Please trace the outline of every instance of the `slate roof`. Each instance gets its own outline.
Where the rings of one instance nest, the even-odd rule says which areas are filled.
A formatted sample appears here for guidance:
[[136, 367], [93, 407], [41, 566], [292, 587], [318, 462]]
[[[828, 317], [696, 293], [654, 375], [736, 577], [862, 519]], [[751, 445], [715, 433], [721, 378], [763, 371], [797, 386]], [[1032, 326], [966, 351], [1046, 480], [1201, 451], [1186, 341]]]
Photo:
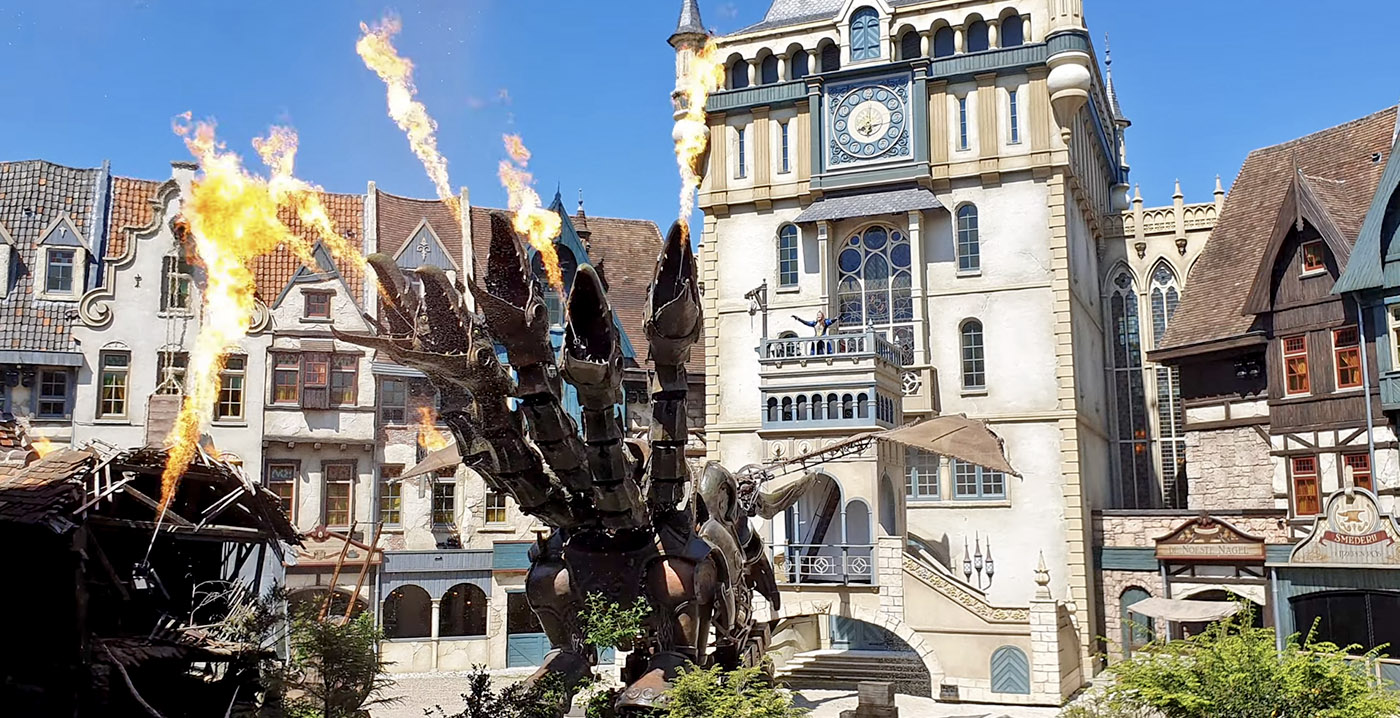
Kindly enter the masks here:
[[1393, 145], [1377, 190], [1372, 200], [1349, 261], [1333, 289], [1334, 294], [1378, 288], [1387, 285], [1384, 274], [1383, 261], [1395, 261], [1400, 243], [1391, 242], [1385, 258], [1381, 256], [1382, 245], [1391, 239], [1385, 236], [1387, 215], [1392, 213], [1391, 199], [1400, 183], [1400, 163], [1394, 152], [1396, 146], [1400, 146], [1400, 138], [1397, 145]]
[[932, 192], [919, 188], [910, 188], [883, 192], [865, 193], [851, 196], [826, 198], [812, 204], [795, 218], [794, 222], [811, 222], [904, 213], [917, 210], [939, 209], [943, 206]]
[[697, 34], [702, 35], [706, 34], [697, 0], [683, 0], [677, 28], [672, 37], [685, 34]]
[[51, 453], [15, 474], [0, 480], [0, 521], [28, 524], [43, 524], [62, 514], [67, 514], [81, 496], [83, 486], [77, 476], [94, 461], [94, 454], [88, 450], [61, 449]]
[[106, 258], [120, 258], [127, 250], [128, 228], [140, 228], [149, 225], [155, 215], [155, 207], [150, 203], [162, 183], [157, 181], [123, 177], [112, 177], [112, 194], [107, 253]]
[[[76, 321], [77, 302], [36, 301], [34, 294], [37, 255], [36, 248], [41, 232], [65, 212], [86, 243], [99, 252], [102, 238], [93, 236], [93, 224], [100, 223], [105, 207], [100, 207], [105, 189], [105, 168], [84, 169], [67, 167], [40, 160], [0, 162], [0, 221], [14, 241], [8, 294], [0, 303], [0, 350], [35, 351], [75, 351], [70, 329]], [[94, 265], [90, 264], [88, 275], [91, 282]]]
[[[289, 248], [283, 247], [255, 261], [254, 268], [259, 298], [270, 304], [275, 301], [303, 263]], [[319, 193], [337, 233], [357, 248], [363, 247], [364, 233], [364, 199], [363, 195]], [[337, 258], [334, 263], [355, 301], [364, 305], [363, 272], [354, 262]], [[303, 224], [292, 209], [283, 207], [279, 211], [279, 219], [296, 234], [314, 244], [320, 240], [320, 235], [312, 228]]]
[[[739, 30], [732, 34], [738, 34], [797, 25], [822, 20], [833, 20], [845, 4], [845, 0], [774, 0], [762, 21]], [[898, 7], [920, 3], [929, 0], [887, 0], [888, 4], [894, 7]]]
[[1241, 313], [1291, 180], [1295, 165], [1305, 176], [1349, 244], [1355, 241], [1385, 163], [1372, 161], [1372, 155], [1389, 153], [1396, 120], [1395, 106], [1285, 143], [1255, 150], [1245, 160], [1204, 251], [1191, 270], [1181, 302], [1158, 351], [1208, 343], [1240, 336], [1252, 330], [1255, 318]]

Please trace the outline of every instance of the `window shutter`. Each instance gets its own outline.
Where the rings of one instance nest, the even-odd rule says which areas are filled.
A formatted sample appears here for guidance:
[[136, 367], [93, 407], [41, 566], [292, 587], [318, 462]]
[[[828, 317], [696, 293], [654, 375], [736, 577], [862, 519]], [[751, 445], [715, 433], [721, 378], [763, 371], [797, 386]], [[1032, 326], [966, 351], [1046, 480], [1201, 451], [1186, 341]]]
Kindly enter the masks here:
[[329, 386], [330, 358], [328, 354], [320, 353], [303, 353], [302, 358], [302, 389], [301, 406], [306, 409], [324, 409], [329, 408]]

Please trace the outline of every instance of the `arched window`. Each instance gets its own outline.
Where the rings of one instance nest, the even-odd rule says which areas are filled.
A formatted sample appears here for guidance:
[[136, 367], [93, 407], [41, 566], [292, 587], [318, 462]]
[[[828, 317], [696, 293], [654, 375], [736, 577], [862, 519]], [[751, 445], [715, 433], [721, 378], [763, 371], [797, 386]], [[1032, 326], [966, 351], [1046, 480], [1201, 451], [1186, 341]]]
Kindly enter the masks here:
[[1130, 607], [1142, 600], [1150, 598], [1150, 594], [1145, 590], [1139, 587], [1129, 587], [1120, 594], [1120, 609], [1121, 639], [1124, 656], [1130, 656], [1133, 650], [1146, 645], [1152, 640], [1153, 622], [1151, 618], [1132, 613]]
[[1112, 378], [1115, 409], [1114, 415], [1115, 467], [1117, 478], [1114, 489], [1116, 508], [1152, 508], [1159, 503], [1160, 496], [1154, 488], [1148, 419], [1145, 398], [1138, 297], [1135, 281], [1127, 268], [1121, 268], [1112, 278], [1108, 286], [1108, 302]]
[[900, 59], [905, 60], [914, 59], [920, 57], [922, 53], [921, 40], [920, 34], [914, 30], [907, 30], [900, 38]]
[[386, 638], [422, 638], [431, 636], [431, 600], [429, 594], [417, 585], [405, 585], [393, 590], [384, 601], [383, 625]]
[[880, 47], [881, 43], [881, 36], [879, 15], [875, 8], [865, 7], [858, 10], [853, 14], [850, 25], [851, 60], [856, 61], [878, 59], [881, 55]]
[[770, 54], [764, 58], [760, 66], [760, 77], [759, 84], [773, 84], [779, 82], [779, 61], [776, 56]]
[[825, 46], [821, 49], [820, 66], [821, 72], [832, 72], [840, 69], [840, 47], [833, 43]]
[[531, 261], [533, 272], [540, 282], [542, 291], [542, 298], [548, 311], [550, 325], [557, 327], [564, 325], [565, 316], [566, 296], [571, 287], [577, 268], [577, 263], [572, 252], [560, 245], [556, 244], [556, 252], [561, 270], [565, 293], [562, 297], [550, 283], [541, 255], [536, 251], [533, 255]]
[[986, 22], [979, 19], [967, 26], [966, 33], [966, 43], [968, 52], [974, 52], [983, 51], [989, 49], [989, 37], [988, 26]]
[[785, 224], [780, 229], [778, 235], [778, 283], [780, 287], [792, 287], [798, 285], [798, 228], [792, 224]]
[[879, 490], [879, 520], [881, 528], [886, 536], [900, 536], [898, 521], [898, 500], [891, 477], [887, 474], [882, 474]]
[[976, 205], [966, 204], [957, 209], [957, 245], [958, 273], [970, 273], [979, 272], [981, 268], [980, 259], [979, 216]]
[[792, 55], [790, 62], [790, 73], [793, 80], [801, 79], [809, 75], [811, 71], [810, 64], [810, 54], [805, 50], [799, 50]]
[[961, 372], [962, 389], [967, 390], [982, 390], [986, 388], [986, 373], [984, 347], [983, 326], [981, 322], [975, 319], [964, 321], [960, 328]]
[[1000, 46], [1004, 48], [1015, 47], [1024, 44], [1023, 21], [1019, 15], [1008, 14], [1000, 21], [999, 30]]
[[439, 613], [439, 637], [465, 636], [486, 636], [487, 598], [483, 590], [475, 584], [463, 583], [454, 586], [445, 593], [440, 602]]
[[854, 330], [868, 326], [881, 329], [888, 327], [890, 340], [901, 349], [903, 362], [912, 362], [914, 345], [912, 324], [913, 318], [911, 250], [909, 239], [899, 230], [883, 226], [873, 226], [850, 236], [838, 257], [838, 308], [840, 321], [846, 330]]
[[749, 66], [746, 60], [741, 58], [733, 61], [729, 67], [730, 84], [731, 89], [741, 89], [749, 86], [749, 78], [748, 74]]
[[936, 31], [933, 38], [933, 54], [935, 58], [950, 57], [956, 53], [955, 32], [950, 26], [943, 26]]
[[[1154, 370], [1156, 387], [1158, 449], [1164, 497], [1174, 505], [1184, 500], [1185, 488], [1185, 460], [1184, 409], [1182, 405], [1179, 368], [1172, 366], [1156, 366]], [[1178, 306], [1180, 297], [1176, 275], [1165, 261], [1157, 265], [1152, 274], [1149, 293], [1153, 330], [1153, 347], [1160, 347], [1167, 328]]]
[[993, 693], [1030, 694], [1030, 676], [1028, 659], [1022, 650], [1013, 646], [1002, 646], [992, 653], [990, 670], [991, 676], [991, 689]]

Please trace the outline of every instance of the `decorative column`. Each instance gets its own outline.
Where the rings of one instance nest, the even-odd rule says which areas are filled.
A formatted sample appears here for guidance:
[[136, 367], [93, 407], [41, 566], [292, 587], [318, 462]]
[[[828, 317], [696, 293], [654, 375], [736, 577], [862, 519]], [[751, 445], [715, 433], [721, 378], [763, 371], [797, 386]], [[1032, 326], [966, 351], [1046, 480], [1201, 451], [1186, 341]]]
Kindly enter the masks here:
[[965, 37], [964, 26], [956, 26], [954, 29], [954, 37], [955, 51], [958, 53], [966, 52]]
[[[1031, 696], [1041, 702], [1059, 704], [1064, 693], [1060, 673], [1058, 623], [1058, 608], [1049, 588], [1049, 573], [1045, 566], [1042, 552], [1035, 573], [1036, 592], [1030, 603], [1029, 615], [1031, 646], [1030, 664], [1031, 674]], [[1076, 654], [1078, 646], [1074, 646], [1072, 650]]]
[[[949, 153], [947, 88], [947, 80], [933, 80], [928, 83], [928, 111], [930, 162], [935, 165], [944, 164], [948, 161]], [[941, 175], [946, 177], [946, 167]]]
[[785, 53], [778, 55], [778, 80], [781, 82], [789, 80], [790, 57]]
[[928, 57], [932, 55], [932, 32], [924, 31], [926, 32], [920, 32], [920, 38], [921, 56]]
[[881, 535], [877, 540], [874, 549], [876, 560], [872, 578], [878, 586], [880, 613], [891, 620], [902, 622], [904, 618], [903, 569], [902, 564], [905, 547], [905, 536], [889, 536]]
[[912, 254], [911, 258], [912, 272], [913, 319], [916, 327], [916, 364], [931, 363], [931, 348], [928, 343], [930, 335], [926, 323], [926, 313], [927, 299], [925, 293], [926, 268], [923, 247], [923, 211], [909, 211], [908, 216], [908, 233]]
[[821, 295], [822, 305], [828, 309], [832, 306], [830, 301], [831, 289], [835, 281], [830, 235], [833, 224], [829, 221], [819, 221], [817, 225], [817, 233], [820, 275], [822, 282], [821, 286], [822, 290]]
[[760, 66], [758, 58], [756, 58], [746, 61], [746, 70], [749, 87], [754, 87], [757, 83], [759, 76], [758, 72]]
[[998, 39], [998, 31], [999, 21], [995, 19], [986, 20], [988, 28], [988, 48], [999, 48]]
[[432, 670], [436, 671], [438, 667], [439, 644], [440, 630], [440, 598], [431, 598], [430, 636], [432, 648], [431, 664]]
[[1021, 15], [1023, 43], [1032, 43], [1031, 30], [1031, 16], [1027, 14], [1022, 16]]

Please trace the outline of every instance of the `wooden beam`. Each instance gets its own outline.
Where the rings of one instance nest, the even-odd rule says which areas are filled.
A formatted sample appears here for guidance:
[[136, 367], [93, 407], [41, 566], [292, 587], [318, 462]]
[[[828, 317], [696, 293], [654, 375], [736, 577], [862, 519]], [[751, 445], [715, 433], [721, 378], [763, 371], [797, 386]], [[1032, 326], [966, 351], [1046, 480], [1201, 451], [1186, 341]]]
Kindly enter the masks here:
[[[122, 491], [159, 512], [162, 511], [161, 504], [129, 484], [122, 488]], [[167, 507], [164, 510], [164, 515], [174, 523], [178, 525], [190, 528], [195, 528], [194, 524]]]
[[[200, 529], [175, 525], [163, 526], [165, 532], [174, 536], [194, 540], [252, 542], [276, 541], [277, 536], [257, 529], [223, 526], [212, 526]], [[89, 523], [100, 526], [149, 532], [157, 530], [156, 522], [96, 516], [89, 519]]]

